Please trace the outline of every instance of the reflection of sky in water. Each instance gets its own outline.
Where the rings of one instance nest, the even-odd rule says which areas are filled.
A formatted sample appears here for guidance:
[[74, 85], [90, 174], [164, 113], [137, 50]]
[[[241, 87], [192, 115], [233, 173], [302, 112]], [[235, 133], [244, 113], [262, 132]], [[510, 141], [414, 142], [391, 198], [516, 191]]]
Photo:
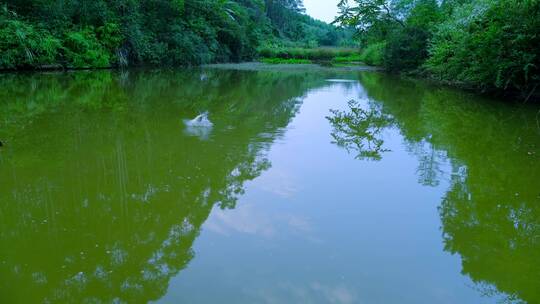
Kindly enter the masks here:
[[205, 224], [205, 229], [225, 236], [229, 236], [239, 233], [246, 234], [271, 239], [275, 238], [279, 235], [287, 232], [291, 233], [300, 234], [312, 238], [308, 233], [312, 230], [308, 220], [299, 216], [291, 214], [270, 214], [260, 211], [256, 205], [249, 204], [233, 210], [225, 210], [215, 209], [213, 215]]
[[[396, 129], [384, 131], [385, 143], [391, 150], [380, 162], [354, 160], [353, 156], [331, 144], [330, 127], [325, 118], [329, 109], [346, 109], [346, 102], [351, 98], [365, 95], [358, 85], [336, 83], [328, 87], [310, 92], [306, 97], [300, 112], [288, 127], [284, 137], [275, 143], [267, 155], [273, 166], [255, 180], [246, 184], [246, 192], [234, 210], [213, 210], [194, 246], [196, 257], [187, 268], [171, 281], [168, 293], [161, 302], [189, 300], [195, 302], [212, 303], [226, 298], [234, 303], [425, 303], [427, 298], [431, 303], [483, 303], [491, 300], [479, 298], [468, 277], [460, 275], [460, 259], [443, 251], [437, 205], [448, 186], [448, 178], [442, 178], [439, 186], [425, 187], [418, 183], [417, 162]], [[451, 171], [447, 160], [441, 158], [439, 167], [443, 175]], [[201, 286], [212, 286], [212, 292], [202, 292]]]
[[297, 187], [298, 187], [300, 183], [294, 179], [293, 174], [284, 170], [275, 169], [271, 170], [266, 174], [257, 179], [256, 187], [259, 187], [260, 189], [283, 198], [289, 198], [293, 196], [300, 191]]

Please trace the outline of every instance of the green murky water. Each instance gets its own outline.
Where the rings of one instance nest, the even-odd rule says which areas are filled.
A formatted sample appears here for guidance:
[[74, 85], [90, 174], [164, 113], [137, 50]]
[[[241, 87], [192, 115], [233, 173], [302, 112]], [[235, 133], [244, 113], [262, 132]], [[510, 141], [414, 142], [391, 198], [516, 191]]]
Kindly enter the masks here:
[[[168, 71], [105, 71], [41, 74], [0, 74], [0, 139], [4, 144], [0, 151], [0, 303], [498, 303], [540, 303], [540, 130], [536, 117], [538, 106], [505, 104], [465, 93], [398, 79], [380, 73], [323, 69], [229, 69], [223, 68]], [[194, 126], [185, 122], [206, 111], [212, 125]]]

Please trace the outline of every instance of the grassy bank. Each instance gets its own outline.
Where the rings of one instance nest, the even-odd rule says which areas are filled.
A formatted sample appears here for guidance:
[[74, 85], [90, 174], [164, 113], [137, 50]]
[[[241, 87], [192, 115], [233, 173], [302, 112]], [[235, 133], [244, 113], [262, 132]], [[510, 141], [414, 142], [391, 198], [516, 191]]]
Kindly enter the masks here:
[[342, 48], [322, 47], [317, 48], [263, 48], [258, 51], [259, 55], [262, 59], [274, 58], [281, 59], [298, 59], [316, 61], [331, 61], [336, 58], [347, 58], [358, 54], [358, 50], [354, 48]]
[[288, 59], [278, 58], [265, 58], [261, 59], [261, 62], [269, 64], [311, 64], [312, 62], [311, 60], [307, 59], [300, 59], [292, 58]]
[[260, 62], [276, 64], [282, 63], [293, 64], [297, 63], [300, 64], [316, 62], [329, 62], [339, 64], [359, 63], [374, 66], [381, 66], [383, 63], [383, 56], [384, 44], [375, 44], [361, 50], [356, 48], [332, 48], [328, 47], [314, 48], [265, 48], [258, 51]]

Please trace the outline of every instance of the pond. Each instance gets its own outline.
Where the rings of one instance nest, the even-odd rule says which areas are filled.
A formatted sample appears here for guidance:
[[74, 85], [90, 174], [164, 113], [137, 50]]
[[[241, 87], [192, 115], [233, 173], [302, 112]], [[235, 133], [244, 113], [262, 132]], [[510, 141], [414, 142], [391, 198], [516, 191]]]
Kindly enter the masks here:
[[[0, 201], [0, 303], [500, 303], [540, 303], [540, 130], [537, 105], [508, 103], [372, 71], [307, 67], [289, 68], [243, 65], [228, 65], [182, 70], [85, 71], [64, 73], [0, 74]], [[191, 120], [204, 112], [204, 125]]]

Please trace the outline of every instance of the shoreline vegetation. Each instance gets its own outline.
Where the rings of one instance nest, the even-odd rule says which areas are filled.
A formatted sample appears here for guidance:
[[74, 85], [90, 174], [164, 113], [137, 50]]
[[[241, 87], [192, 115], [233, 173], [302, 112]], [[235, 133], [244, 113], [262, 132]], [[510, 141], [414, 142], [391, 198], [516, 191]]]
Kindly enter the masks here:
[[490, 93], [516, 98], [522, 101], [540, 100], [540, 1], [536, 0], [516, 1], [510, 0], [341, 0], [338, 6], [341, 13], [334, 23], [359, 29], [358, 37], [364, 53], [371, 53], [371, 57], [380, 65], [390, 72], [425, 78], [445, 84], [475, 90], [480, 93]]
[[318, 47], [320, 48], [267, 48], [258, 50], [259, 61], [270, 64], [309, 64], [313, 63], [334, 64], [341, 64], [345, 63], [356, 64], [365, 64], [373, 66], [373, 64], [362, 57], [359, 49], [355, 48]]
[[471, 0], [341, 0], [338, 4], [340, 13], [332, 25], [306, 16], [302, 0], [134, 0], [127, 2], [112, 2], [104, 0], [7, 0], [0, 7], [0, 71], [40, 70], [103, 69], [109, 68], [195, 66], [219, 63], [233, 63], [259, 61], [268, 64], [283, 64], [364, 65], [382, 68], [388, 72], [425, 79], [437, 83], [523, 101], [540, 101], [540, 1], [486, 0], [475, 1]]
[[5, 0], [0, 6], [0, 70], [65, 69], [79, 69], [148, 66], [197, 66], [210, 63], [251, 61], [258, 57], [258, 48], [316, 48], [321, 46], [332, 47], [354, 47], [357, 43], [353, 38], [354, 32], [352, 28], [340, 28], [307, 16], [301, 0], [141, 0], [119, 1], [93, 0]]

